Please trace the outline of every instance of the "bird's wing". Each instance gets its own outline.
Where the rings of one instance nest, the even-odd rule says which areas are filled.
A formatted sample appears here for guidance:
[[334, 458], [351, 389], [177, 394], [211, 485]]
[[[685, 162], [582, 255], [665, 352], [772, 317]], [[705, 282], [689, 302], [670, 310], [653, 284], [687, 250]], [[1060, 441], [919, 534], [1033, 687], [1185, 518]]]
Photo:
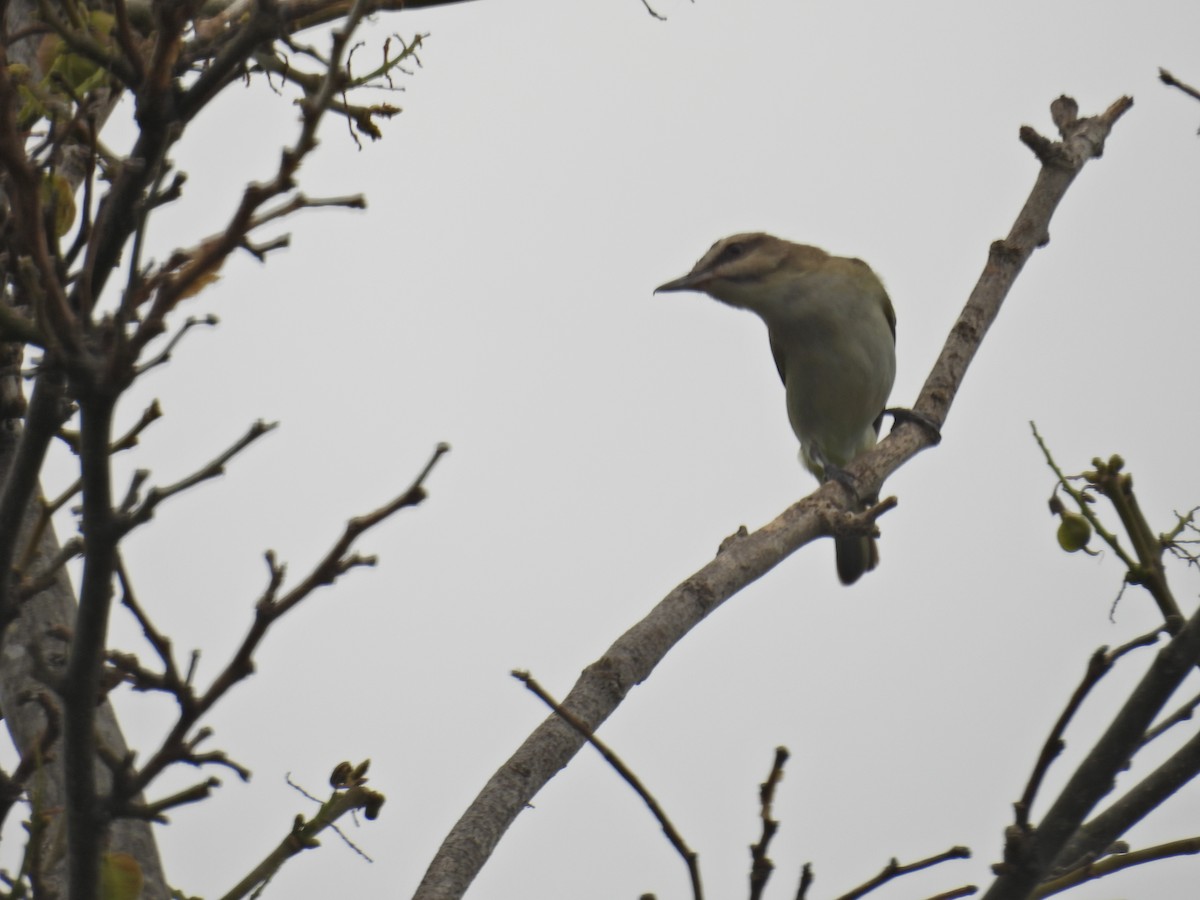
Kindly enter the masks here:
[[769, 341], [774, 361], [781, 380], [786, 385], [786, 380], [784, 364], [785, 354], [783, 349], [777, 340], [774, 332], [768, 330]]
[[869, 280], [874, 281], [879, 288], [883, 300], [882, 307], [894, 341], [896, 337], [896, 315], [889, 296], [878, 278], [866, 263], [856, 258], [849, 261], [869, 274]]
[[890, 328], [894, 343], [896, 338], [896, 315], [892, 304], [889, 298], [885, 291], [884, 296], [884, 313]]

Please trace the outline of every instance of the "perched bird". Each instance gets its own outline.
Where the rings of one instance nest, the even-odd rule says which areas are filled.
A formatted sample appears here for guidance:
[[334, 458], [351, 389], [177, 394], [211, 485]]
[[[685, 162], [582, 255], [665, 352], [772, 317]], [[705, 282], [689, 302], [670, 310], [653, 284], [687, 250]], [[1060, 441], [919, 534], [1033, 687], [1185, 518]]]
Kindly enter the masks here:
[[[819, 480], [838, 479], [854, 492], [854, 487], [843, 467], [876, 444], [881, 419], [895, 376], [895, 313], [884, 287], [872, 270], [862, 260], [832, 256], [816, 247], [793, 243], [762, 233], [737, 234], [718, 241], [686, 275], [657, 287], [656, 292], [692, 290], [702, 292], [731, 306], [753, 311], [765, 322], [775, 363], [784, 385], [789, 422], [800, 443], [800, 459]], [[849, 585], [878, 564], [878, 553], [873, 539], [864, 537], [835, 538], [839, 579]]]

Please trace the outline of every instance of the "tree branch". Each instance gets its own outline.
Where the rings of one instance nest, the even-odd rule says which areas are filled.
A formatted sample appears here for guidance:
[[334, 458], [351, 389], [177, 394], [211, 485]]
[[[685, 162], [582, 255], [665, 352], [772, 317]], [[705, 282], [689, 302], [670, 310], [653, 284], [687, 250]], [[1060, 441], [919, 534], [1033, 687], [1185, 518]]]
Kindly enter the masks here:
[[940, 854], [908, 864], [901, 865], [894, 857], [878, 875], [862, 885], [841, 896], [836, 900], [858, 900], [868, 893], [901, 876], [919, 871], [950, 860], [971, 858], [969, 848], [956, 846]]
[[239, 440], [200, 469], [175, 483], [161, 488], [151, 488], [142, 502], [134, 508], [131, 501], [137, 496], [136, 484], [130, 491], [130, 499], [124, 505], [128, 512], [121, 524], [123, 533], [150, 520], [160, 503], [201, 483], [224, 474], [226, 464], [235, 456], [259, 438], [277, 427], [278, 423], [269, 423], [258, 419]]
[[[795, 550], [825, 533], [824, 521], [831, 511], [846, 510], [849, 501], [842, 487], [831, 481], [754, 533], [728, 543], [714, 560], [686, 579], [584, 671], [562, 705], [594, 733], [634, 686], [646, 680], [672, 646], [729, 597], [770, 571]], [[1043, 163], [1034, 186], [1007, 239], [993, 243], [984, 270], [930, 374], [913, 409], [940, 428], [944, 422], [969, 365], [1020, 270], [1035, 249], [1048, 243], [1048, 223], [1071, 183], [1088, 160], [1100, 154], [1111, 127], [1133, 102], [1123, 97], [1098, 116], [1079, 120], [1072, 115], [1073, 101], [1061, 97], [1050, 107], [1064, 139], [1039, 148]], [[554, 715], [541, 724], [489, 781], [443, 841], [414, 896], [414, 900], [450, 900], [463, 895], [517, 815], [535, 795], [581, 748], [584, 738]], [[935, 440], [915, 422], [902, 422], [874, 449], [846, 467], [865, 495], [877, 494], [885, 478]], [[1025, 127], [1021, 138], [1037, 134]]]
[[1023, 900], [1049, 873], [1071, 866], [1079, 854], [1070, 845], [1085, 817], [1113, 787], [1116, 778], [1142, 743], [1145, 733], [1175, 690], [1200, 658], [1200, 611], [1158, 652], [1148, 670], [1089, 754], [1084, 758], [1035, 831], [1022, 837], [1018, 845], [1006, 848], [1006, 861], [1000, 868], [999, 876], [985, 895], [985, 900]]
[[[341, 536], [327, 553], [299, 583], [280, 597], [285, 575], [284, 568], [275, 562], [273, 554], [268, 554], [270, 573], [268, 586], [256, 604], [254, 621], [234, 655], [202, 695], [194, 696], [188, 677], [180, 684], [177, 675], [173, 677], [180, 709], [178, 719], [159, 748], [139, 771], [124, 774], [118, 789], [113, 790], [120, 800], [141, 792], [166, 768], [176, 762], [193, 762], [187, 736], [199, 720], [235, 685], [253, 672], [253, 655], [273, 624], [318, 588], [330, 584], [351, 568], [370, 564], [374, 561], [351, 553], [353, 545], [362, 534], [402, 509], [419, 504], [426, 496], [424, 482], [440, 458], [450, 450], [447, 444], [439, 444], [430, 459], [409, 488], [385, 506], [348, 522]], [[168, 666], [169, 647], [151, 638], [169, 673], [175, 670], [173, 665]]]
[[1091, 880], [1097, 879], [1134, 866], [1182, 855], [1192, 855], [1200, 853], [1200, 837], [1193, 837], [1132, 852], [1114, 855], [1071, 871], [1065, 875], [1042, 884], [1031, 894], [1031, 898], [1043, 898], [1072, 888]]
[[18, 605], [13, 594], [13, 570], [22, 521], [32, 499], [37, 493], [41, 468], [50, 443], [63, 421], [65, 405], [65, 385], [59, 373], [43, 372], [37, 378], [26, 418], [26, 426], [22, 432], [0, 494], [0, 632], [18, 615]]
[[1045, 743], [1021, 799], [1014, 804], [1016, 813], [1016, 826], [1024, 832], [1029, 829], [1029, 815], [1040, 786], [1052, 763], [1066, 746], [1063, 737], [1068, 725], [1090, 692], [1108, 672], [1119, 658], [1132, 650], [1156, 643], [1163, 629], [1161, 628], [1135, 639], [1111, 652], [1105, 646], [1098, 649], [1090, 659], [1084, 676], [1052, 730]]
[[312, 819], [305, 821], [302, 816], [296, 816], [291, 830], [270, 854], [231, 890], [222, 896], [221, 900], [238, 900], [268, 882], [287, 860], [303, 851], [318, 846], [317, 835], [328, 828], [335, 827], [339, 818], [362, 808], [367, 819], [375, 820], [384, 801], [384, 796], [366, 787], [364, 777], [347, 786], [335, 785], [335, 792]]
[[1159, 78], [1166, 85], [1178, 88], [1187, 95], [1195, 99], [1200, 100], [1200, 91], [1193, 87], [1175, 78], [1169, 71], [1164, 68], [1159, 68]]
[[776, 748], [773, 764], [767, 780], [760, 785], [760, 816], [762, 828], [759, 840], [751, 846], [750, 900], [761, 900], [767, 883], [774, 867], [767, 855], [768, 848], [778, 828], [779, 822], [770, 817], [776, 788], [783, 776], [783, 768], [789, 756], [788, 750], [781, 746]]
[[[1083, 860], [1100, 856], [1120, 837], [1200, 773], [1200, 735], [1195, 735], [1186, 742], [1165, 761], [1101, 813], [1080, 827], [1060, 853], [1055, 868], [1075, 867]], [[1058, 860], [1065, 860], [1065, 866]]]
[[63, 686], [64, 720], [64, 761], [66, 781], [70, 897], [74, 900], [97, 900], [104, 832], [108, 818], [102, 815], [96, 773], [96, 706], [101, 696], [100, 677], [112, 597], [118, 535], [112, 503], [109, 447], [115, 396], [99, 393], [81, 400], [81, 461], [83, 473], [83, 499], [82, 530], [87, 549], [81, 579], [79, 604]]
[[655, 818], [671, 844], [684, 861], [690, 877], [693, 897], [697, 900], [702, 900], [703, 894], [698, 863], [698, 854], [690, 848], [654, 797], [633, 772], [605, 743], [601, 741], [550, 696], [528, 672], [513, 670], [512, 675], [523, 684], [590, 743], [642, 800]]

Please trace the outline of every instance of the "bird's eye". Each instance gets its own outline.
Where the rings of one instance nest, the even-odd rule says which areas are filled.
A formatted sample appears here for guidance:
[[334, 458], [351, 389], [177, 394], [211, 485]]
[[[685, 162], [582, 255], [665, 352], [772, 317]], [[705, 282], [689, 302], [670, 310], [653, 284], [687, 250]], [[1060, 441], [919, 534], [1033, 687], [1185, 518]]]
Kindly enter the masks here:
[[744, 244], [738, 243], [734, 243], [726, 246], [719, 255], [717, 263], [726, 263], [731, 262], [739, 258], [743, 255], [745, 248]]

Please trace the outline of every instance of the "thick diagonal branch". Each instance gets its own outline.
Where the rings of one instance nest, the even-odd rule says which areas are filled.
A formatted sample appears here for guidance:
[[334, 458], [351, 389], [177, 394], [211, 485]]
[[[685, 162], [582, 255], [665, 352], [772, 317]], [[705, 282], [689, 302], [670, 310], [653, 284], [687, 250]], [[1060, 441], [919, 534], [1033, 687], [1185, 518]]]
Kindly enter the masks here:
[[[842, 487], [830, 482], [751, 535], [728, 542], [715, 559], [671, 591], [645, 618], [616, 640], [599, 660], [588, 666], [561, 705], [594, 733], [636, 684], [645, 680], [670, 649], [721, 603], [772, 569], [795, 550], [825, 533], [823, 519], [844, 503]], [[952, 330], [913, 408], [938, 426], [944, 423], [969, 365], [1026, 260], [1047, 241], [1049, 221], [1072, 181], [1088, 160], [1100, 154], [1111, 127], [1133, 102], [1123, 97], [1097, 118], [1077, 119], [1073, 100], [1061, 96], [1050, 108], [1063, 140], [1053, 143], [1026, 127], [1020, 137], [1043, 162], [1037, 180], [1007, 238], [992, 245], [983, 273]], [[556, 715], [544, 721], [490, 780], [444, 840], [416, 892], [416, 900], [448, 900], [462, 896], [519, 812], [580, 748], [585, 739]], [[875, 449], [847, 467], [865, 494], [876, 493], [885, 479], [910, 458], [929, 446], [934, 438], [916, 422], [904, 422]]]

